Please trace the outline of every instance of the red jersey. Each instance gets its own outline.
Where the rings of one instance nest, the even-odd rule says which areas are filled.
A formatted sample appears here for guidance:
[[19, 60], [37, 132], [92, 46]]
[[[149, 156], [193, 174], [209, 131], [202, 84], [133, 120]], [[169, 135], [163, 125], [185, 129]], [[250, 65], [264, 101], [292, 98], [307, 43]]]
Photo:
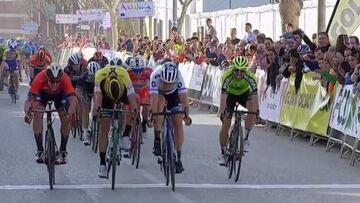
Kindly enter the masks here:
[[32, 55], [30, 59], [30, 65], [36, 68], [37, 68], [41, 69], [46, 68], [47, 65], [51, 64], [51, 58], [49, 56], [45, 55], [45, 58], [43, 62], [40, 61], [37, 55], [37, 54], [33, 55]]
[[63, 92], [67, 95], [71, 95], [75, 94], [75, 91], [73, 87], [70, 79], [68, 75], [64, 73], [61, 78], [59, 82], [58, 88], [54, 91], [49, 90], [48, 80], [46, 74], [46, 69], [40, 72], [34, 79], [32, 83], [31, 87], [29, 91], [30, 94], [36, 95], [42, 91], [50, 95], [56, 95], [62, 92]]
[[149, 85], [150, 77], [152, 73], [153, 70], [149, 67], [145, 67], [143, 71], [139, 73], [134, 72], [132, 69], [129, 69], [128, 72], [131, 80], [135, 89], [135, 90], [140, 89], [146, 88], [149, 89]]

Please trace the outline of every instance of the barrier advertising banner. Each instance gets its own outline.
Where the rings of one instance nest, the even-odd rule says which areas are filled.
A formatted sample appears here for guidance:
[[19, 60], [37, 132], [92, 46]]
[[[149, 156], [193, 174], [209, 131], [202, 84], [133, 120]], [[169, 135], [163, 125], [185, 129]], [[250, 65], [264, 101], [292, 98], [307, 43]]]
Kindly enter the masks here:
[[331, 98], [324, 87], [321, 86], [321, 81], [312, 79], [316, 77], [320, 76], [316, 73], [311, 72], [304, 74], [298, 92], [295, 91], [295, 76], [294, 74], [289, 78], [287, 88], [283, 97], [282, 106], [280, 116], [280, 122], [281, 124], [295, 129], [314, 133], [316, 134], [325, 136], [327, 131], [328, 123], [330, 117], [331, 103]]
[[189, 88], [197, 91], [201, 91], [203, 80], [207, 68], [207, 64], [202, 64], [198, 65], [193, 62], [192, 61], [193, 68], [194, 66], [192, 73], [190, 82], [189, 87]]
[[203, 86], [201, 94], [201, 98], [200, 98], [202, 102], [208, 104], [212, 104], [216, 106], [220, 106], [221, 88], [221, 79], [223, 72], [219, 67], [216, 67], [209, 65], [204, 76]]
[[189, 87], [191, 78], [193, 70], [193, 64], [191, 63], [181, 63], [180, 65], [179, 63], [178, 69], [179, 69], [184, 80], [185, 85], [188, 89]]
[[343, 86], [339, 86], [337, 89], [336, 95], [332, 111], [330, 122], [329, 124], [331, 128], [335, 129], [344, 133], [344, 134], [359, 138], [360, 138], [360, 96], [356, 99], [354, 98], [353, 89], [353, 85], [347, 85]]
[[[271, 87], [267, 88], [263, 95], [261, 95], [259, 99], [261, 100], [260, 105], [260, 116], [262, 119], [277, 123], [279, 123], [280, 114], [281, 110], [281, 104], [283, 96], [284, 96], [287, 84], [287, 79], [282, 79], [281, 83], [279, 88], [274, 90], [275, 89]], [[262, 85], [266, 85], [265, 83]]]

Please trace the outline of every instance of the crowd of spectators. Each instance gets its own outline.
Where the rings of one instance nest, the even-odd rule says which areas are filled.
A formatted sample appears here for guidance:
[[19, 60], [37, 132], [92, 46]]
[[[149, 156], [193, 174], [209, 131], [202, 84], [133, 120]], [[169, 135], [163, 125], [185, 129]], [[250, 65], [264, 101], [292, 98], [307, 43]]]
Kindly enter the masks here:
[[[155, 36], [152, 40], [148, 37], [137, 34], [131, 37], [120, 31], [116, 51], [124, 51], [130, 54], [143, 55], [149, 60], [157, 62], [163, 59], [170, 59], [179, 63], [187, 61], [192, 61], [198, 64], [206, 63], [223, 68], [230, 67], [232, 58], [236, 56], [243, 56], [247, 58], [250, 65], [250, 69], [255, 72], [257, 68], [266, 71], [266, 83], [268, 87], [273, 87], [274, 92], [278, 90], [281, 78], [289, 78], [291, 74], [295, 74], [295, 82], [296, 92], [299, 89], [302, 79], [304, 73], [311, 71], [317, 72], [322, 76], [316, 79], [321, 80], [322, 85], [331, 93], [336, 82], [343, 84], [354, 84], [354, 94], [360, 89], [359, 81], [360, 63], [359, 55], [360, 51], [359, 41], [358, 37], [354, 36], [340, 35], [333, 47], [330, 43], [328, 34], [324, 32], [319, 33], [319, 35], [313, 34], [311, 39], [300, 29], [294, 29], [293, 25], [289, 23], [286, 27], [286, 31], [277, 39], [273, 39], [258, 31], [253, 29], [251, 23], [246, 23], [244, 28], [245, 36], [238, 36], [237, 28], [233, 28], [229, 30], [229, 36], [224, 42], [220, 42], [217, 37], [216, 29], [213, 25], [211, 19], [207, 19], [206, 23], [207, 27], [203, 38], [194, 32], [191, 38], [185, 39], [177, 33], [177, 29], [175, 27], [171, 29], [170, 38], [166, 40], [162, 40]], [[76, 37], [69, 35], [61, 46], [63, 47], [76, 46], [83, 47], [88, 41], [86, 35], [77, 35]], [[99, 49], [111, 49], [110, 45], [105, 38], [99, 36], [94, 41], [95, 47]]]

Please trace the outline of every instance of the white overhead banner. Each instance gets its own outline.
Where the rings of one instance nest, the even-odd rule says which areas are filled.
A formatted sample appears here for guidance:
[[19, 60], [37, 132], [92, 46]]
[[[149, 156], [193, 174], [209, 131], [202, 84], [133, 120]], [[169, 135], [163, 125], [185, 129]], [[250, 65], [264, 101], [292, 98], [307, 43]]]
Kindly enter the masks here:
[[34, 32], [38, 30], [39, 24], [38, 26], [37, 22], [25, 22], [27, 23], [23, 23], [21, 26], [21, 29], [26, 32]]
[[56, 24], [76, 24], [78, 23], [77, 16], [76, 14], [56, 14]]
[[79, 22], [92, 21], [103, 21], [104, 17], [105, 17], [105, 13], [104, 9], [89, 9], [85, 10], [76, 10], [76, 15]]
[[155, 9], [154, 2], [134, 2], [132, 3], [120, 3], [118, 7], [119, 15], [120, 18], [135, 18], [140, 17], [153, 16], [155, 13]]

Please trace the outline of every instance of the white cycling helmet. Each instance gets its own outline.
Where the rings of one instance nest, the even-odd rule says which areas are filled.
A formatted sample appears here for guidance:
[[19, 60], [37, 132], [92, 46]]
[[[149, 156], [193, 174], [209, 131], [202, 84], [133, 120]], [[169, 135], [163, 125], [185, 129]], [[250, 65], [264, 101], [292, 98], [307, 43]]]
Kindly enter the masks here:
[[110, 64], [112, 66], [121, 66], [122, 65], [122, 61], [119, 57], [115, 57], [111, 59]]
[[51, 64], [51, 65], [47, 67], [46, 74], [48, 79], [53, 81], [56, 80], [60, 80], [63, 73], [63, 71], [61, 67], [59, 66], [61, 65], [55, 64]]
[[76, 65], [80, 64], [80, 60], [79, 55], [78, 53], [75, 53], [70, 56], [68, 61], [70, 65]]
[[93, 61], [94, 62], [90, 62], [87, 67], [87, 72], [88, 70], [89, 75], [95, 75], [95, 74], [100, 68], [100, 66], [97, 62]]
[[167, 62], [162, 65], [162, 69], [161, 78], [163, 82], [168, 83], [173, 83], [177, 81], [178, 77], [178, 69], [176, 64], [172, 62]]

